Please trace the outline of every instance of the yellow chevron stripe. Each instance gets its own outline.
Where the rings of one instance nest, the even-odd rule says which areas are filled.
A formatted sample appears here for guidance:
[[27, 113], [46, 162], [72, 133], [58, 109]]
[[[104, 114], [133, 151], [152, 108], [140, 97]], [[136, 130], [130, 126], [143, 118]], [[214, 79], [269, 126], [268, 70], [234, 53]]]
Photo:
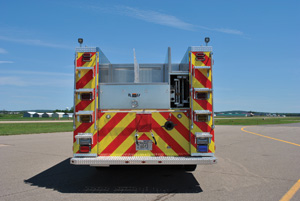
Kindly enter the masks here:
[[116, 137], [132, 122], [135, 118], [135, 113], [128, 113], [111, 131], [111, 132], [102, 139], [99, 145], [99, 152], [101, 153]]
[[158, 144], [160, 149], [167, 155], [165, 156], [178, 156], [178, 154], [171, 148], [167, 148], [170, 146], [161, 138], [160, 138], [158, 134], [153, 130], [154, 131], [152, 131], [156, 139], [157, 143]]
[[209, 145], [209, 150], [213, 153], [215, 153], [215, 144], [213, 140], [212, 139]]
[[112, 156], [122, 156], [135, 142], [135, 135], [136, 131], [133, 131], [130, 135], [130, 136], [126, 138], [127, 139], [123, 141], [120, 145], [111, 155]]
[[193, 109], [196, 110], [205, 110], [196, 102], [193, 98]]
[[[196, 57], [193, 53], [192, 56], [192, 61], [193, 65], [198, 66], [205, 66], [205, 65], [202, 61], [198, 61], [197, 62]], [[209, 57], [210, 52], [204, 52], [205, 55]]]
[[[189, 142], [175, 129], [170, 130], [172, 131], [168, 131], [168, 132], [173, 139], [187, 152], [189, 153]], [[163, 125], [166, 121], [166, 119], [159, 113], [152, 113], [152, 116], [155, 121], [159, 124]]]
[[194, 75], [193, 77], [193, 81], [192, 79], [193, 83], [193, 87], [196, 88], [205, 88], [195, 77]]

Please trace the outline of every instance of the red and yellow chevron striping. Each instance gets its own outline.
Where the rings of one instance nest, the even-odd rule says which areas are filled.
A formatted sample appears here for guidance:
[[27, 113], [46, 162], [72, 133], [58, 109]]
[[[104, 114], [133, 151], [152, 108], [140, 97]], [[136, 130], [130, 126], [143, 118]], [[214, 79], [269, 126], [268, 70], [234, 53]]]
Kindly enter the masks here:
[[[100, 119], [99, 123], [98, 151], [98, 155], [103, 156], [186, 156], [190, 155], [189, 138], [189, 118], [187, 117], [187, 113], [178, 112], [174, 113], [168, 112], [154, 112], [151, 114], [136, 114], [136, 112], [110, 112], [106, 113], [104, 112]], [[138, 140], [149, 140], [153, 141], [152, 150], [136, 150], [136, 134]], [[168, 132], [163, 126], [167, 120], [172, 120], [175, 124], [175, 128]], [[142, 127], [137, 124], [140, 124], [141, 115], [147, 115]], [[180, 118], [176, 117], [179, 113], [182, 117]], [[146, 132], [149, 127], [150, 127], [150, 131]], [[153, 133], [155, 141], [152, 136]], [[140, 127], [140, 130], [136, 129]], [[156, 141], [157, 144], [153, 143]], [[109, 115], [109, 120], [107, 117]], [[144, 129], [144, 131], [140, 131]]]
[[99, 52], [77, 52], [76, 55], [75, 68], [76, 72], [75, 77], [75, 123], [74, 137], [73, 150], [74, 153], [80, 153], [80, 146], [78, 142], [75, 137], [79, 134], [92, 134], [92, 143], [90, 147], [91, 151], [88, 153], [97, 154], [97, 149], [98, 135], [97, 128], [95, 129], [95, 123], [97, 119], [97, 110], [95, 116], [95, 104], [99, 105], [98, 104], [98, 95], [95, 90], [98, 84], [94, 82], [98, 79], [98, 74], [96, 74], [99, 63]]
[[[210, 133], [212, 136], [209, 143], [208, 148], [209, 153], [215, 153], [214, 139], [213, 120], [212, 94], [212, 80], [211, 67], [212, 69], [211, 52], [191, 52], [190, 64], [191, 68], [189, 74], [191, 79], [190, 83], [193, 88], [193, 95], [191, 98], [192, 102], [190, 103], [194, 118], [193, 121], [193, 126], [191, 130], [191, 142], [196, 142], [195, 137], [196, 133]], [[211, 112], [206, 114], [207, 118], [205, 121], [202, 118], [199, 122], [196, 117], [196, 111], [207, 111]], [[206, 93], [206, 97], [202, 95], [199, 99], [196, 95], [196, 89], [203, 89], [202, 93]], [[200, 59], [198, 59], [196, 55], [205, 56]], [[197, 153], [197, 149], [193, 149], [191, 153]]]

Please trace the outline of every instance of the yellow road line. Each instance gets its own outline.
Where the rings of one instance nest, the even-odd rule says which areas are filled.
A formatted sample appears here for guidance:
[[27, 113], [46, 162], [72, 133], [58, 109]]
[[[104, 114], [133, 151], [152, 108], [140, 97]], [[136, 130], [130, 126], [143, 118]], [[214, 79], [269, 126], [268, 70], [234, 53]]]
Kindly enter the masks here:
[[267, 136], [252, 132], [245, 130], [243, 129], [247, 127], [244, 127], [240, 129], [242, 130], [242, 131], [256, 135], [267, 138], [278, 141], [290, 144], [297, 146], [299, 146], [300, 148], [300, 144], [298, 144], [282, 140], [275, 138], [274, 138]]
[[300, 178], [292, 187], [280, 200], [281, 201], [289, 201], [299, 189], [300, 187]]
[[[289, 201], [300, 188], [300, 178], [292, 187], [280, 200], [281, 201]], [[246, 127], [244, 127], [240, 129], [243, 131], [251, 134], [252, 134], [267, 138], [278, 141], [290, 144], [297, 146], [300, 146], [299, 144], [294, 143], [278, 139], [256, 133], [245, 130]]]

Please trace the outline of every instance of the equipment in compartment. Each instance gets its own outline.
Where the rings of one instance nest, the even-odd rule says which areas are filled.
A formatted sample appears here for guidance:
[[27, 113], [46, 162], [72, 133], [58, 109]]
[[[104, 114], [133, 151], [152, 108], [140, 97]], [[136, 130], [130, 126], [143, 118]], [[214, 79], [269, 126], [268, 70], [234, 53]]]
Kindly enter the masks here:
[[171, 108], [188, 108], [189, 106], [189, 80], [188, 75], [179, 75], [173, 74], [175, 75], [170, 75], [170, 98]]

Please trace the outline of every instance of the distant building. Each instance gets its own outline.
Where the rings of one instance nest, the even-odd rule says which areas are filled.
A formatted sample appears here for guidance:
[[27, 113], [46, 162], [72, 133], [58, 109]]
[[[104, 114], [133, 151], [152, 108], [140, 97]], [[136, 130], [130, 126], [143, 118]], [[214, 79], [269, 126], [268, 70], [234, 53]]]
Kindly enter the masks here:
[[65, 118], [73, 118], [73, 113], [66, 113], [62, 116]]
[[43, 119], [44, 118], [47, 118], [52, 117], [53, 113], [46, 113], [46, 112], [42, 114]]
[[23, 115], [23, 117], [28, 117], [32, 118], [33, 116], [36, 112], [25, 112]]
[[41, 118], [43, 114], [44, 113], [36, 113], [32, 115], [34, 116], [32, 117], [36, 117]]
[[64, 114], [63, 112], [56, 112], [51, 116], [54, 118], [62, 118]]

